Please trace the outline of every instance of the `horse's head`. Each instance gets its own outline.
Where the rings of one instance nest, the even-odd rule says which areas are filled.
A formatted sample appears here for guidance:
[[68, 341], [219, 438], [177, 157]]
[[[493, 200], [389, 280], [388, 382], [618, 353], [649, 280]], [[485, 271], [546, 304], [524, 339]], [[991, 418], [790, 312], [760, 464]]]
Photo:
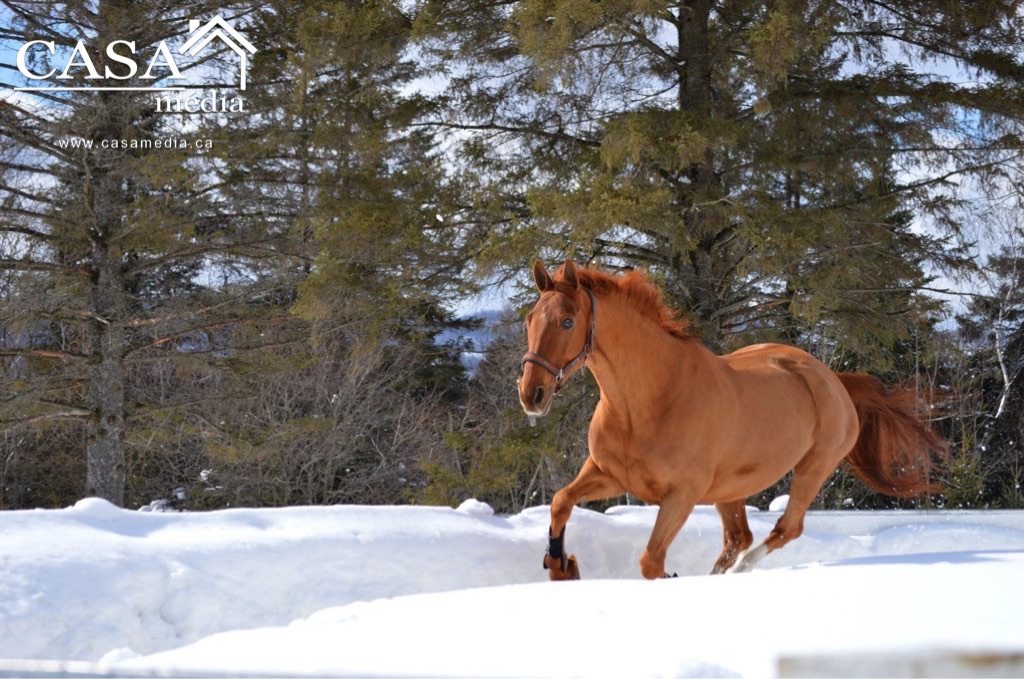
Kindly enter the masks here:
[[519, 385], [519, 395], [522, 406], [531, 420], [547, 414], [551, 406], [553, 396], [564, 384], [572, 374], [583, 367], [593, 347], [596, 303], [589, 289], [581, 285], [575, 264], [567, 261], [556, 278], [552, 278], [538, 260], [533, 269], [534, 278], [541, 295], [538, 301], [526, 318], [528, 349], [522, 360], [523, 372]]

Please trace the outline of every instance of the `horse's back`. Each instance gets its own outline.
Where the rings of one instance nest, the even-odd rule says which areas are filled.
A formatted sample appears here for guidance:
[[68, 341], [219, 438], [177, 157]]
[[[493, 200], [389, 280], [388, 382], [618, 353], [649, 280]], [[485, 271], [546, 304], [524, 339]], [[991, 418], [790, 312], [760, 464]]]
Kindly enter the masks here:
[[806, 351], [789, 345], [765, 343], [749, 346], [727, 355], [721, 356], [720, 360], [730, 367], [738, 380], [751, 382], [779, 377], [786, 379], [796, 377], [809, 380], [815, 388], [818, 382], [841, 389], [844, 394], [845, 389], [836, 375], [825, 365]]
[[820, 441], [825, 445], [844, 446], [848, 440], [851, 446], [858, 428], [856, 411], [848, 392], [836, 374], [820, 361], [805, 351], [792, 346], [777, 344], [761, 344], [750, 346], [720, 358], [730, 369], [738, 393], [745, 402], [744, 410], [766, 415], [771, 411], [785, 414], [785, 418], [801, 420], [818, 434], [836, 441]]
[[820, 366], [828, 370], [826, 366], [804, 350], [789, 345], [774, 343], [762, 343], [744, 347], [732, 353], [719, 357], [734, 368], [741, 369], [774, 360], [782, 360], [795, 361], [803, 364]]

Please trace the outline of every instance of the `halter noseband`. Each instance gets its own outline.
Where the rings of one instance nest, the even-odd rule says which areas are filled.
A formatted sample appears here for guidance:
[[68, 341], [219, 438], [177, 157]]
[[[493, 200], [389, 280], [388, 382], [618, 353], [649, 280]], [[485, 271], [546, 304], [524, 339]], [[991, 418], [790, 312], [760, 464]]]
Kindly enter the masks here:
[[557, 368], [550, 360], [535, 352], [525, 352], [521, 362], [521, 368], [525, 368], [526, 363], [532, 363], [546, 370], [554, 376], [556, 380], [555, 393], [560, 390], [568, 379], [579, 370], [585, 368], [586, 362], [593, 350], [596, 325], [597, 306], [595, 296], [589, 288], [583, 287], [591, 301], [591, 322], [588, 332], [586, 342], [578, 355], [561, 368]]

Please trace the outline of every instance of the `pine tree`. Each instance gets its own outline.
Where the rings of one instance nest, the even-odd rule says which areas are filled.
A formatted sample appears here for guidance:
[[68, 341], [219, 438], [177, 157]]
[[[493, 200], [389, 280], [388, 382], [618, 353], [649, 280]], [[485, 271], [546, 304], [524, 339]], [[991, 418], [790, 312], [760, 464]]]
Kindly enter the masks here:
[[[411, 24], [400, 3], [278, 1], [270, 3], [198, 2], [176, 9], [150, 3], [102, 2], [54, 26], [58, 3], [7, 3], [17, 20], [5, 37], [21, 42], [52, 38], [69, 48], [79, 38], [101, 47], [112, 40], [131, 40], [146, 60], [162, 39], [176, 51], [191, 20], [221, 16], [259, 47], [251, 59], [245, 93], [221, 84], [218, 90], [244, 98], [245, 113], [199, 114], [159, 111], [151, 93], [97, 92], [41, 93], [41, 104], [16, 101], [2, 110], [5, 147], [3, 246], [3, 377], [0, 420], [24, 458], [41, 455], [23, 434], [33, 425], [45, 428], [74, 452], [74, 431], [85, 439], [89, 483], [85, 490], [117, 502], [147, 500], [185, 486], [190, 506], [408, 500], [413, 495], [415, 457], [430, 447], [465, 381], [450, 301], [464, 290], [458, 224], [447, 221], [444, 180], [431, 132], [414, 124], [426, 103], [409, 86], [421, 73], [406, 55]], [[230, 82], [239, 65], [233, 52], [221, 49], [177, 59], [191, 86]], [[212, 141], [210, 149], [104, 151], [102, 140], [150, 140], [176, 136]], [[46, 50], [35, 50], [35, 73], [48, 70]], [[64, 149], [64, 138], [89, 141], [93, 148]]]
[[[1021, 36], [1018, 2], [999, 0], [978, 3], [841, 1], [581, 3], [557, 0], [490, 2], [426, 3], [419, 23], [424, 46], [447, 65], [453, 79], [435, 123], [452, 131], [458, 167], [474, 197], [463, 205], [467, 219], [490, 227], [483, 255], [492, 268], [522, 268], [531, 258], [569, 256], [610, 266], [648, 268], [660, 280], [674, 305], [686, 312], [709, 344], [719, 349], [767, 337], [834, 345], [882, 362], [895, 341], [926, 330], [935, 303], [922, 294], [935, 268], [962, 264], [955, 181], [971, 177], [988, 178], [1019, 145]], [[943, 74], [949, 68], [977, 75], [967, 82]]]
[[[279, 309], [265, 303], [275, 287], [265, 276], [277, 260], [289, 258], [287, 235], [244, 205], [234, 204], [215, 178], [220, 159], [195, 145], [188, 149], [155, 144], [167, 138], [203, 139], [181, 116], [158, 113], [153, 93], [121, 91], [44, 91], [8, 99], [0, 110], [5, 142], [1, 191], [4, 202], [0, 269], [7, 273], [7, 292], [2, 301], [4, 376], [0, 418], [6, 432], [22, 432], [27, 427], [63, 427], [67, 422], [81, 433], [86, 462], [84, 491], [123, 505], [132, 460], [128, 453], [141, 422], [157, 414], [205, 407], [207, 390], [239, 345], [232, 338], [238, 329], [272, 322]], [[83, 42], [97, 72], [124, 75], [117, 85], [150, 86], [144, 75], [152, 69], [159, 82], [175, 73], [164, 57], [155, 68], [134, 72], [111, 58], [105, 46], [123, 40], [143, 62], [155, 56], [163, 43], [179, 46], [192, 19], [208, 19], [216, 13], [231, 22], [243, 18], [246, 10], [225, 2], [194, 2], [178, 11], [162, 3], [105, 1], [87, 7], [45, 2], [4, 2], [14, 21], [4, 36], [23, 44], [35, 40], [52, 41], [56, 49], [27, 52], [35, 73], [45, 73]], [[93, 87], [92, 69], [77, 51], [59, 84]], [[178, 57], [186, 74], [215, 67], [216, 58]]]
[[463, 287], [458, 278], [465, 258], [452, 244], [459, 227], [446, 223], [439, 201], [445, 190], [429, 130], [413, 126], [425, 103], [409, 87], [420, 71], [405, 55], [411, 23], [398, 3], [311, 2], [281, 1], [255, 16], [250, 30], [261, 43], [274, 46], [253, 62], [261, 77], [248, 97], [256, 113], [226, 133], [234, 149], [248, 149], [248, 154], [224, 159], [223, 181], [241, 205], [256, 202], [278, 221], [301, 257], [269, 273], [280, 291], [274, 303], [292, 319], [266, 332], [283, 346], [258, 353], [259, 366], [233, 376], [230, 392], [238, 396], [217, 413], [224, 426], [203, 436], [210, 463], [220, 468], [220, 492], [206, 495], [212, 503], [408, 502], [415, 494], [419, 455], [435, 447], [448, 411], [461, 395], [465, 379], [457, 333], [464, 324], [454, 318], [448, 304]]

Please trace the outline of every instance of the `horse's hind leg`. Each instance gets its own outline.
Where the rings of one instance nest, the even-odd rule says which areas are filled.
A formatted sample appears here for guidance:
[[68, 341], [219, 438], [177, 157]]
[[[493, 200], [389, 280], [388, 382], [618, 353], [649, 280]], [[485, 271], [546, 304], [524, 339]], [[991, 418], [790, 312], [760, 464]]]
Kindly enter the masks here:
[[818, 456], [812, 453], [806, 456], [795, 468], [791, 483], [790, 498], [786, 509], [766, 539], [755, 547], [741, 554], [736, 563], [728, 572], [732, 573], [747, 572], [753, 569], [762, 558], [771, 552], [782, 547], [802, 534], [805, 515], [824, 482], [837, 466], [839, 460], [831, 456]]
[[753, 541], [753, 537], [748, 525], [744, 499], [731, 502], [716, 503], [715, 507], [721, 517], [723, 528], [723, 549], [710, 574], [722, 574], [732, 567], [741, 553], [750, 547]]
[[579, 579], [578, 567], [574, 556], [567, 556], [564, 551], [564, 530], [575, 505], [584, 500], [600, 500], [626, 493], [626, 488], [600, 470], [592, 458], [588, 457], [575, 480], [554, 495], [551, 505], [551, 525], [549, 531], [549, 550], [544, 559], [544, 567], [549, 570], [549, 579], [555, 580]]

